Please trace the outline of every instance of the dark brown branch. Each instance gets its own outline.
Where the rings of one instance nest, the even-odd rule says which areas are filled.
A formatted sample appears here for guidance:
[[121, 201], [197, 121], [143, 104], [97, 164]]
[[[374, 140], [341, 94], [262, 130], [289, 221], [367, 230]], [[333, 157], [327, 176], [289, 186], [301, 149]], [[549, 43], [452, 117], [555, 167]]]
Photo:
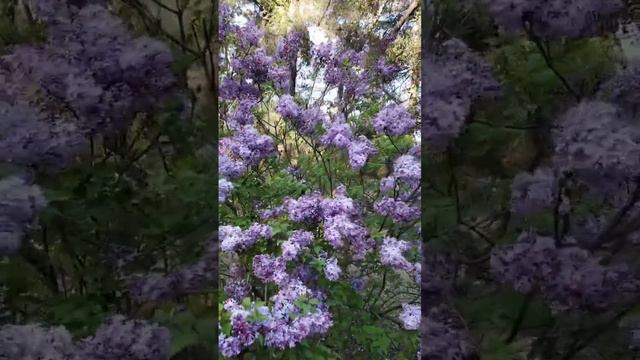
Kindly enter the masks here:
[[512, 342], [516, 337], [525, 319], [526, 313], [533, 298], [533, 294], [528, 293], [522, 303], [509, 335], [504, 342], [508, 344]]
[[550, 52], [545, 48], [540, 37], [536, 35], [531, 27], [525, 24], [524, 28], [530, 40], [535, 44], [542, 56], [547, 66], [556, 76], [561, 82], [569, 93], [579, 102], [581, 99], [581, 97], [569, 83], [567, 79], [562, 75], [556, 67], [551, 58]]
[[640, 199], [640, 186], [636, 180], [636, 187], [634, 191], [625, 204], [609, 221], [603, 231], [599, 234], [594, 242], [588, 246], [588, 249], [594, 250], [600, 247], [612, 234], [616, 228], [620, 225], [631, 209]]
[[420, 4], [420, 0], [414, 0], [409, 6], [402, 14], [400, 18], [396, 24], [394, 26], [391, 31], [391, 33], [394, 36], [398, 33], [405, 24], [411, 17], [418, 8]]

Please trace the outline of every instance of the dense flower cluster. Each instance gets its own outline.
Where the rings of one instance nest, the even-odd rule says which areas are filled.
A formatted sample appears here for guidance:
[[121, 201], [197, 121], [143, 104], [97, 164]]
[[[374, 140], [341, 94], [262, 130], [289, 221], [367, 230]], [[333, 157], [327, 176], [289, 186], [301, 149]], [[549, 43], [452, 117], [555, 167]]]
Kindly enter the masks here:
[[365, 164], [370, 156], [377, 155], [378, 151], [374, 144], [370, 140], [361, 134], [357, 139], [354, 139], [351, 143], [348, 148], [349, 163], [353, 169], [358, 170], [362, 168]]
[[423, 83], [426, 96], [422, 100], [422, 118], [425, 123], [423, 138], [428, 144], [436, 150], [440, 150], [460, 133], [473, 104], [477, 99], [494, 97], [500, 94], [500, 85], [494, 77], [491, 67], [480, 55], [473, 52], [460, 39], [451, 39], [444, 43], [442, 51], [438, 56], [431, 55], [424, 58], [422, 67], [428, 72]]
[[[252, 345], [259, 333], [264, 337], [266, 345], [278, 349], [291, 348], [309, 336], [325, 333], [332, 324], [331, 316], [317, 298], [313, 298], [312, 291], [297, 279], [281, 284], [279, 292], [272, 297], [273, 304], [271, 308], [253, 302], [246, 308], [233, 299], [226, 300], [223, 307], [229, 314], [231, 321], [230, 334], [220, 330], [218, 340], [221, 353], [226, 357], [232, 357], [238, 355], [246, 348]], [[306, 312], [297, 305], [302, 297], [312, 298], [319, 304], [310, 312]]]
[[218, 200], [219, 203], [223, 203], [226, 200], [233, 189], [233, 184], [228, 180], [224, 178], [220, 178], [219, 180], [218, 189], [219, 189]]
[[170, 349], [170, 334], [169, 329], [139, 320], [127, 320], [121, 315], [117, 315], [110, 318], [98, 328], [94, 336], [86, 338], [74, 343], [72, 338], [68, 331], [62, 327], [44, 328], [37, 325], [6, 325], [0, 328], [0, 358], [13, 359], [68, 359], [72, 360], [91, 359], [103, 359], [108, 360], [123, 359], [158, 360], [169, 359]]
[[437, 250], [432, 247], [427, 247], [423, 261], [422, 274], [425, 281], [421, 281], [421, 291], [423, 300], [427, 301], [436, 300], [447, 294], [452, 290], [455, 273], [455, 269], [453, 259], [449, 255]]
[[553, 238], [542, 236], [529, 232], [524, 232], [515, 244], [498, 249], [492, 254], [491, 265], [498, 279], [513, 286], [515, 290], [524, 293], [540, 291], [551, 308], [555, 311], [566, 311], [574, 309], [582, 309], [592, 311], [602, 311], [615, 304], [623, 303], [632, 299], [640, 293], [640, 282], [624, 265], [601, 265], [598, 259], [585, 250], [575, 247], [557, 248]]
[[270, 227], [266, 225], [255, 223], [245, 231], [240, 228], [241, 227], [224, 225], [219, 227], [219, 235], [221, 240], [220, 247], [221, 250], [227, 252], [236, 252], [245, 250], [253, 245], [259, 238], [271, 238], [272, 231]]
[[342, 114], [340, 114], [332, 119], [326, 119], [323, 125], [326, 133], [319, 139], [321, 143], [327, 146], [334, 146], [338, 148], [348, 148], [352, 138], [353, 138], [353, 132], [351, 127]]
[[421, 354], [423, 359], [443, 360], [454, 359], [464, 359], [469, 358], [474, 352], [474, 346], [470, 335], [459, 322], [455, 320], [457, 316], [445, 305], [439, 305], [428, 310], [425, 317], [422, 322], [422, 345]]
[[612, 104], [596, 101], [585, 101], [570, 109], [559, 119], [558, 127], [554, 133], [555, 152], [554, 163], [561, 169], [570, 171], [584, 181], [592, 183], [596, 182], [600, 183], [604, 179], [630, 179], [635, 175], [640, 159], [640, 129], [626, 113]]
[[0, 358], [9, 359], [23, 359], [56, 358], [68, 359], [73, 358], [75, 350], [71, 335], [68, 332], [64, 327], [45, 328], [35, 325], [5, 325], [0, 328]]
[[139, 320], [127, 320], [124, 316], [116, 315], [109, 319], [98, 328], [94, 336], [84, 340], [78, 353], [80, 358], [86, 359], [97, 358], [113, 359], [134, 358], [145, 360], [168, 359], [170, 350], [170, 333], [168, 329], [154, 324], [150, 324]]
[[295, 127], [301, 134], [308, 135], [314, 132], [316, 126], [324, 121], [326, 117], [320, 108], [312, 108], [304, 110], [296, 103], [292, 96], [288, 95], [283, 95], [280, 99], [277, 107], [276, 108], [276, 112], [278, 113], [285, 119], [292, 122]]
[[390, 198], [384, 198], [374, 203], [374, 208], [379, 214], [390, 217], [395, 222], [408, 222], [416, 220], [420, 218], [420, 209], [417, 207], [411, 206], [401, 200], [397, 200]]
[[421, 309], [420, 305], [403, 304], [402, 311], [399, 315], [400, 319], [403, 323], [404, 328], [408, 330], [417, 330], [420, 325], [421, 313]]
[[35, 6], [35, 15], [47, 23], [48, 38], [44, 44], [18, 46], [0, 58], [0, 81], [4, 84], [0, 94], [0, 113], [3, 119], [0, 129], [0, 160], [35, 167], [43, 171], [56, 171], [71, 165], [76, 155], [88, 150], [88, 135], [107, 135], [125, 130], [137, 113], [154, 111], [160, 103], [180, 97], [176, 80], [171, 70], [172, 54], [165, 44], [147, 37], [133, 38], [123, 23], [99, 3], [78, 7], [65, 2], [43, 1]]
[[559, 193], [558, 178], [552, 169], [548, 168], [538, 168], [532, 173], [521, 173], [514, 177], [512, 184], [511, 206], [513, 213], [520, 216], [524, 216], [550, 209], [555, 203]]
[[617, 0], [534, 0], [485, 0], [489, 11], [499, 25], [510, 31], [520, 31], [525, 25], [530, 26], [537, 35], [549, 38], [558, 38], [562, 37], [579, 38], [595, 35], [599, 29], [598, 19], [617, 12], [624, 9], [624, 2]]
[[414, 265], [409, 262], [404, 256], [403, 253], [411, 248], [410, 244], [408, 242], [389, 237], [388, 237], [383, 240], [383, 242], [380, 253], [382, 263], [395, 269], [410, 272], [414, 270]]
[[295, 63], [297, 59], [298, 52], [302, 44], [302, 40], [303, 34], [297, 31], [292, 31], [283, 38], [278, 42], [277, 51], [277, 57], [287, 62], [291, 62]]
[[385, 134], [393, 136], [398, 136], [408, 134], [415, 126], [415, 120], [402, 105], [389, 105], [384, 108], [374, 117], [372, 121], [374, 129], [380, 134]]

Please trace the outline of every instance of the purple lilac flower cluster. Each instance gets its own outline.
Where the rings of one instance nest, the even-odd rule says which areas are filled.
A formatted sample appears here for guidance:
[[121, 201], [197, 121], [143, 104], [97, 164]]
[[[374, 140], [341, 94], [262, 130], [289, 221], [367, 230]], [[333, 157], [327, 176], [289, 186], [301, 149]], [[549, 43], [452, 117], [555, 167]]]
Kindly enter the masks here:
[[391, 174], [380, 181], [380, 191], [384, 194], [393, 194], [393, 197], [385, 196], [378, 200], [374, 204], [374, 209], [377, 213], [391, 218], [396, 223], [406, 223], [414, 221], [420, 218], [420, 194], [419, 190], [421, 175], [421, 167], [419, 159], [414, 156], [408, 154], [398, 157], [393, 164], [393, 170]]
[[286, 120], [292, 122], [294, 126], [301, 134], [308, 135], [313, 133], [317, 125], [324, 122], [327, 116], [318, 108], [302, 109], [295, 101], [293, 97], [289, 95], [283, 95], [280, 99], [277, 107], [276, 108], [276, 112], [282, 116]]
[[333, 146], [339, 148], [348, 148], [352, 138], [353, 138], [353, 131], [350, 125], [342, 114], [338, 114], [332, 119], [326, 119], [323, 125], [326, 133], [319, 139], [321, 143], [326, 146]]
[[135, 358], [142, 360], [168, 360], [170, 353], [170, 334], [169, 329], [150, 323], [139, 320], [129, 320], [120, 314], [110, 318], [97, 329], [95, 335], [80, 340], [74, 343], [72, 337], [64, 327], [45, 328], [37, 325], [7, 325], [0, 327], [0, 358], [7, 359], [68, 359], [72, 360], [93, 359], [101, 359], [110, 360]]
[[337, 259], [333, 257], [326, 261], [324, 268], [324, 272], [327, 279], [331, 281], [336, 281], [339, 279], [340, 275], [342, 272], [341, 268], [338, 266]]
[[470, 334], [459, 321], [456, 321], [457, 315], [446, 305], [442, 304], [431, 308], [426, 312], [426, 315], [421, 324], [422, 345], [421, 354], [423, 359], [445, 360], [473, 358], [475, 350], [473, 342]]
[[420, 208], [416, 206], [411, 206], [402, 200], [398, 200], [391, 198], [385, 197], [375, 202], [374, 207], [375, 211], [381, 215], [390, 217], [393, 221], [398, 223], [415, 221], [420, 218]]
[[289, 63], [293, 63], [297, 60], [297, 56], [302, 43], [303, 34], [298, 31], [291, 31], [284, 37], [278, 42], [277, 49], [277, 58], [285, 61]]
[[480, 55], [473, 52], [460, 39], [451, 39], [444, 43], [441, 54], [436, 56], [432, 55], [424, 58], [422, 67], [429, 70], [423, 76], [426, 95], [422, 102], [422, 118], [426, 125], [423, 137], [434, 150], [440, 150], [447, 146], [450, 141], [458, 136], [466, 120], [474, 101], [481, 98], [491, 98], [500, 94], [500, 85], [493, 75], [491, 67]]
[[272, 232], [271, 228], [267, 225], [255, 223], [246, 230], [243, 230], [237, 226], [224, 225], [219, 227], [220, 245], [220, 249], [224, 252], [238, 252], [246, 250], [252, 246], [261, 238], [267, 239], [271, 238]]
[[[313, 297], [312, 291], [298, 280], [290, 280], [279, 285], [280, 290], [270, 298], [273, 304], [271, 308], [253, 302], [247, 307], [240, 306], [235, 299], [229, 299], [224, 302], [224, 309], [230, 314], [231, 324], [230, 334], [220, 331], [218, 342], [222, 356], [231, 357], [238, 355], [246, 348], [252, 345], [259, 333], [264, 337], [266, 346], [280, 350], [293, 347], [308, 337], [325, 333], [332, 325], [332, 319], [326, 308], [318, 299]], [[317, 304], [314, 310], [307, 313], [295, 304], [299, 301], [306, 299], [315, 299]], [[253, 317], [249, 319], [252, 314], [259, 315]]]
[[127, 128], [138, 112], [155, 112], [161, 103], [171, 103], [170, 99], [179, 98], [178, 83], [171, 70], [172, 58], [170, 50], [165, 44], [147, 37], [132, 37], [123, 23], [101, 4], [70, 5], [66, 2], [38, 2], [33, 15], [46, 22], [48, 36], [45, 43], [36, 45], [22, 45], [12, 48], [10, 53], [0, 57], [0, 81], [4, 84], [0, 94], [0, 113], [5, 120], [0, 127], [0, 160], [33, 167], [46, 172], [59, 171], [73, 164], [77, 156], [87, 149], [89, 135], [109, 135]]
[[396, 270], [409, 272], [413, 272], [415, 269], [414, 265], [407, 260], [404, 256], [403, 253], [409, 250], [412, 246], [406, 241], [390, 237], [386, 237], [383, 241], [380, 251], [381, 262], [386, 265]]
[[321, 204], [325, 240], [335, 248], [339, 249], [348, 244], [349, 248], [353, 255], [354, 259], [361, 259], [372, 249], [373, 241], [370, 237], [367, 229], [362, 222], [362, 214], [361, 210], [352, 199], [347, 196], [345, 187], [341, 185], [336, 189], [334, 198], [324, 199]]
[[343, 88], [344, 102], [349, 102], [359, 97], [367, 95], [371, 91], [370, 84], [370, 76], [365, 64], [368, 48], [365, 48], [359, 52], [346, 48], [341, 47], [339, 44], [325, 44], [320, 50], [325, 66], [324, 80], [328, 85]]
[[494, 251], [491, 258], [491, 266], [498, 279], [513, 286], [515, 290], [524, 293], [540, 291], [551, 308], [557, 312], [580, 309], [598, 312], [605, 310], [612, 305], [629, 301], [640, 294], [640, 280], [634, 277], [632, 272], [623, 265], [601, 265], [599, 259], [591, 255], [585, 250], [575, 247], [558, 248], [553, 238], [538, 235], [531, 232], [525, 232], [518, 238], [517, 242]]
[[384, 134], [392, 136], [398, 136], [407, 134], [415, 127], [416, 123], [413, 117], [404, 106], [393, 104], [385, 107], [374, 117], [372, 121], [375, 131], [379, 134]]
[[568, 110], [560, 117], [558, 125], [553, 134], [553, 138], [555, 146], [554, 165], [563, 171], [570, 171], [582, 180], [592, 184], [599, 183], [604, 179], [632, 179], [640, 161], [640, 130], [626, 112], [614, 105], [598, 101], [585, 101]]
[[597, 34], [599, 27], [597, 19], [624, 10], [625, 2], [617, 0], [502, 0], [484, 0], [490, 13], [498, 24], [508, 31], [521, 31], [525, 25], [530, 27], [536, 35], [548, 38], [559, 38], [563, 37], [574, 38], [590, 37]]
[[312, 232], [300, 230], [296, 230], [290, 235], [289, 239], [282, 243], [281, 247], [282, 249], [282, 257], [289, 261], [294, 260], [299, 256], [302, 250], [313, 242], [314, 236]]
[[348, 151], [349, 163], [354, 170], [358, 170], [362, 168], [370, 157], [376, 155], [378, 151], [373, 142], [363, 135], [360, 135], [349, 144]]
[[399, 316], [400, 319], [403, 323], [404, 328], [408, 330], [418, 330], [420, 325], [421, 319], [421, 305], [402, 304], [402, 310]]
[[552, 169], [545, 167], [538, 168], [532, 173], [521, 173], [514, 177], [512, 184], [511, 206], [513, 213], [519, 216], [524, 216], [550, 209], [557, 201], [559, 194], [558, 177]]

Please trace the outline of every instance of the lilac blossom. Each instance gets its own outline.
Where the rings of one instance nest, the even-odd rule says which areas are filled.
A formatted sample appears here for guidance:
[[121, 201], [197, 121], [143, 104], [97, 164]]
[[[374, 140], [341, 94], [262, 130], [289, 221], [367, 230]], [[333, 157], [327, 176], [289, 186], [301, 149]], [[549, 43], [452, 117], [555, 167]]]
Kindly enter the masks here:
[[298, 120], [302, 113], [302, 110], [298, 104], [296, 103], [294, 98], [290, 95], [284, 95], [280, 97], [277, 107], [276, 107], [275, 111], [279, 114], [286, 120], [294, 121], [298, 121]]
[[325, 121], [324, 126], [325, 130], [325, 134], [321, 137], [320, 142], [326, 146], [334, 146], [340, 148], [347, 148], [351, 142], [353, 135], [351, 127], [346, 121], [343, 115], [337, 115], [331, 120]]
[[235, 178], [240, 176], [246, 171], [246, 167], [241, 161], [237, 161], [232, 159], [225, 154], [221, 152], [219, 155], [219, 159], [218, 172], [221, 177]]
[[590, 255], [588, 251], [575, 247], [557, 248], [553, 238], [538, 235], [532, 232], [523, 232], [514, 244], [496, 249], [492, 254], [490, 263], [494, 273], [501, 282], [508, 283], [517, 291], [522, 293], [541, 292], [546, 302], [554, 312], [562, 312], [579, 309], [595, 312], [603, 311], [616, 304], [632, 301], [640, 292], [640, 282], [624, 265], [601, 265], [599, 259]]
[[235, 300], [241, 301], [250, 293], [251, 287], [249, 283], [244, 280], [230, 280], [225, 284], [224, 289], [225, 294], [230, 298], [237, 299]]
[[342, 215], [357, 216], [360, 212], [356, 204], [353, 199], [347, 196], [346, 188], [342, 183], [335, 188], [335, 194], [333, 198], [325, 198], [321, 200], [320, 205], [322, 217], [326, 219], [333, 216]]
[[231, 182], [224, 178], [220, 178], [219, 180], [218, 189], [218, 202], [221, 203], [225, 202], [227, 198], [230, 194], [233, 189], [233, 185]]
[[123, 315], [117, 315], [110, 318], [98, 328], [94, 336], [83, 341], [81, 348], [78, 352], [79, 358], [125, 358], [133, 356], [138, 359], [144, 360], [169, 359], [170, 343], [170, 334], [169, 329], [139, 320], [127, 320]]
[[220, 140], [220, 144], [222, 148], [243, 161], [246, 165], [257, 165], [263, 159], [273, 155], [275, 151], [274, 143], [270, 136], [260, 134], [252, 125], [246, 125], [236, 129], [231, 137], [226, 137]]
[[358, 170], [362, 168], [365, 164], [368, 158], [373, 155], [377, 155], [377, 149], [373, 143], [363, 135], [361, 135], [348, 146], [349, 163], [354, 170]]
[[326, 218], [324, 224], [324, 237], [334, 248], [339, 249], [349, 243], [356, 243], [360, 241], [367, 244], [368, 233], [367, 229], [347, 215], [342, 214]]
[[568, 110], [559, 120], [559, 125], [552, 134], [555, 146], [554, 164], [562, 170], [570, 171], [582, 180], [588, 182], [600, 181], [604, 178], [615, 179], [631, 179], [640, 163], [640, 129], [633, 122], [626, 113], [614, 105], [598, 101], [585, 101]]
[[272, 235], [271, 227], [261, 224], [255, 223], [248, 228], [249, 229], [243, 231], [240, 227], [225, 225], [219, 227], [219, 235], [221, 240], [220, 245], [221, 250], [225, 252], [234, 252], [243, 251], [254, 245], [258, 239], [262, 238], [269, 239]]
[[307, 231], [295, 230], [291, 235], [287, 241], [283, 242], [281, 246], [282, 250], [282, 257], [287, 260], [294, 260], [299, 255], [303, 248], [311, 244], [313, 240], [313, 233]]
[[383, 238], [383, 243], [380, 249], [380, 258], [382, 263], [394, 269], [409, 272], [413, 272], [414, 266], [402, 254], [410, 249], [410, 244], [405, 241], [390, 237]]
[[0, 329], [0, 358], [7, 359], [65, 359], [72, 358], [76, 351], [72, 338], [68, 331], [63, 327], [44, 328], [38, 325], [29, 324], [31, 325], [3, 325]]
[[273, 58], [267, 55], [265, 50], [260, 48], [240, 59], [236, 59], [232, 60], [232, 64], [235, 71], [247, 78], [252, 79], [257, 84], [266, 82], [269, 78], [269, 70], [273, 64]]
[[390, 217], [395, 222], [410, 222], [420, 218], [420, 207], [412, 206], [403, 201], [387, 197], [383, 197], [382, 199], [375, 202], [374, 205], [374, 210], [381, 215]]
[[298, 31], [291, 31], [284, 37], [278, 42], [277, 49], [276, 53], [278, 58], [287, 62], [290, 63], [290, 62], [295, 63], [299, 49], [302, 43], [302, 33]]
[[335, 281], [339, 278], [342, 271], [339, 266], [337, 262], [337, 259], [332, 257], [327, 260], [324, 266], [324, 272], [327, 279], [331, 281]]
[[599, 24], [595, 17], [604, 17], [624, 9], [624, 2], [617, 0], [606, 1], [598, 0], [534, 0], [530, 1], [520, 0], [484, 0], [488, 7], [489, 12], [500, 25], [509, 31], [520, 31], [526, 23], [531, 27], [536, 35], [551, 38], [559, 38], [563, 37], [576, 38], [588, 37], [597, 34]]
[[255, 121], [255, 117], [253, 113], [253, 109], [257, 104], [255, 100], [249, 99], [242, 99], [239, 103], [234, 113], [227, 117], [226, 123], [233, 129], [239, 128], [244, 125], [254, 125]]
[[431, 70], [423, 75], [426, 96], [422, 100], [422, 118], [426, 125], [422, 136], [430, 147], [438, 151], [446, 147], [451, 140], [458, 136], [466, 120], [474, 101], [481, 99], [494, 98], [501, 93], [500, 83], [495, 79], [491, 66], [479, 55], [471, 51], [460, 39], [450, 39], [443, 44], [442, 54], [435, 56], [430, 56], [423, 59], [423, 68]]
[[268, 69], [268, 77], [280, 91], [288, 91], [290, 86], [291, 74], [290, 70], [286, 67], [280, 66], [273, 66]]
[[403, 323], [404, 328], [407, 330], [418, 330], [420, 326], [421, 318], [421, 306], [419, 305], [406, 304], [402, 304], [402, 310], [399, 316], [400, 319]]
[[421, 178], [421, 164], [420, 159], [414, 156], [410, 155], [402, 155], [395, 160], [393, 164], [393, 171], [392, 176], [398, 180], [410, 185], [410, 186], [415, 187], [419, 185]]
[[297, 126], [301, 133], [306, 135], [308, 134], [312, 134], [318, 125], [326, 122], [327, 116], [319, 107], [312, 107], [303, 111], [299, 120]]
[[539, 212], [550, 208], [556, 203], [559, 191], [558, 180], [557, 176], [551, 168], [537, 168], [533, 174], [525, 173], [521, 173], [516, 176], [512, 183], [512, 194], [511, 199], [513, 212], [517, 215], [526, 215]]
[[274, 208], [263, 209], [259, 210], [259, 215], [260, 219], [264, 221], [276, 218], [286, 213], [286, 208], [283, 206], [272, 207]]
[[264, 31], [257, 26], [254, 20], [251, 20], [244, 25], [244, 26], [234, 33], [238, 39], [239, 46], [243, 49], [248, 49], [253, 48], [258, 46], [264, 35]]
[[230, 101], [235, 100], [245, 99], [257, 101], [261, 98], [261, 94], [257, 86], [246, 82], [241, 80], [236, 80], [226, 77], [221, 81], [220, 87], [220, 91], [219, 98], [222, 100], [226, 100]]
[[441, 360], [473, 358], [475, 350], [471, 335], [459, 321], [456, 321], [457, 316], [454, 310], [443, 304], [428, 309], [425, 321], [421, 321], [421, 336], [423, 340], [421, 355], [426, 359], [434, 359]]
[[373, 118], [372, 123], [375, 130], [378, 134], [384, 134], [392, 136], [398, 136], [408, 134], [416, 125], [416, 121], [406, 109], [405, 106], [393, 104], [385, 107]]
[[320, 220], [321, 212], [320, 203], [322, 200], [322, 195], [318, 192], [314, 192], [302, 196], [297, 199], [287, 199], [284, 203], [284, 207], [290, 220], [295, 222], [314, 221]]
[[304, 110], [297, 104], [292, 96], [288, 95], [283, 95], [280, 99], [277, 107], [276, 108], [276, 112], [282, 116], [285, 120], [290, 121], [301, 134], [308, 135], [312, 133], [317, 125], [325, 120], [325, 116], [322, 110], [318, 108], [312, 108]]
[[275, 282], [279, 283], [285, 281], [288, 276], [286, 273], [286, 259], [279, 257], [273, 257], [269, 255], [256, 255], [253, 260], [253, 272], [256, 277], [266, 282]]

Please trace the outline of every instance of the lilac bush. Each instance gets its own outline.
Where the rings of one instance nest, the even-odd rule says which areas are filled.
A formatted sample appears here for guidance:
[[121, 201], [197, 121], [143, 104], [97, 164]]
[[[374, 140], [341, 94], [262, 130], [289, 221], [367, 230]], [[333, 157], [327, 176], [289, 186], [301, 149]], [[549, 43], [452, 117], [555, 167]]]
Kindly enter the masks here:
[[[418, 248], [420, 187], [420, 159], [415, 150], [418, 127], [414, 104], [386, 94], [398, 93], [396, 80], [401, 79], [403, 69], [378, 48], [367, 44], [361, 49], [353, 49], [348, 42], [336, 38], [303, 47], [311, 29], [293, 29], [284, 33], [273, 33], [257, 27], [252, 13], [241, 14], [243, 8], [224, 5], [229, 17], [224, 25], [223, 50], [221, 55], [220, 162], [221, 175], [220, 212], [221, 276], [224, 292], [220, 299], [219, 351], [223, 357], [262, 356], [281, 353], [304, 357], [305, 351], [331, 351], [326, 356], [339, 357], [351, 351], [372, 355], [373, 351], [388, 354], [415, 354], [416, 334], [420, 321], [416, 278], [420, 273]], [[349, 322], [345, 316], [359, 316], [359, 327], [369, 328], [370, 334], [354, 343], [345, 342], [344, 333]], [[392, 164], [389, 174], [383, 179], [375, 173], [387, 163]], [[408, 296], [394, 298], [394, 291], [402, 287]], [[391, 335], [371, 330], [387, 328]], [[399, 340], [407, 330], [410, 340]], [[363, 297], [366, 292], [378, 294], [372, 298]], [[384, 348], [371, 344], [386, 343]]]
[[[640, 297], [640, 266], [637, 260], [640, 211], [640, 193], [637, 76], [638, 60], [629, 54], [637, 48], [637, 33], [624, 33], [634, 27], [624, 22], [636, 14], [622, 1], [584, 0], [543, 0], [539, 1], [485, 0], [474, 2], [435, 1], [435, 6], [423, 8], [430, 13], [423, 39], [422, 78], [422, 136], [426, 145], [427, 178], [422, 179], [427, 200], [422, 214], [426, 249], [422, 269], [422, 359], [534, 358], [564, 360], [593, 357], [630, 358], [635, 356], [633, 342], [634, 316]], [[393, 173], [381, 184], [381, 192], [395, 194], [398, 176]], [[391, 202], [378, 204], [378, 208], [401, 218], [403, 207]], [[400, 252], [387, 251], [390, 263], [406, 269], [411, 265], [395, 259]]]
[[[184, 231], [205, 218], [210, 219], [216, 200], [202, 201], [214, 193], [203, 189], [203, 183], [210, 187], [211, 170], [205, 182], [185, 170], [184, 163], [197, 167], [196, 149], [201, 144], [195, 135], [192, 102], [188, 100], [183, 70], [176, 60], [176, 49], [157, 38], [144, 35], [132, 26], [133, 19], [120, 17], [111, 1], [34, 0], [21, 2], [18, 12], [4, 13], [10, 2], [1, 4], [0, 18], [3, 28], [8, 17], [17, 32], [38, 31], [38, 38], [0, 44], [0, 232], [1, 282], [6, 283], [8, 296], [2, 301], [3, 320], [13, 324], [0, 326], [0, 359], [136, 359], [159, 360], [180, 356], [183, 349], [198, 347], [213, 352], [211, 340], [204, 344], [191, 333], [176, 329], [177, 320], [201, 326], [212, 317], [194, 320], [193, 299], [205, 308], [216, 281], [217, 247], [200, 225], [199, 240], [185, 239]], [[269, 151], [268, 141], [245, 142], [256, 135], [249, 130], [241, 131], [246, 119], [238, 118], [239, 136], [228, 145], [229, 151], [251, 161], [256, 151]], [[247, 170], [230, 160], [224, 176], [232, 180]], [[234, 190], [230, 180], [221, 179], [222, 199]], [[183, 218], [177, 221], [163, 212], [169, 211]], [[180, 332], [188, 336], [177, 344]]]

